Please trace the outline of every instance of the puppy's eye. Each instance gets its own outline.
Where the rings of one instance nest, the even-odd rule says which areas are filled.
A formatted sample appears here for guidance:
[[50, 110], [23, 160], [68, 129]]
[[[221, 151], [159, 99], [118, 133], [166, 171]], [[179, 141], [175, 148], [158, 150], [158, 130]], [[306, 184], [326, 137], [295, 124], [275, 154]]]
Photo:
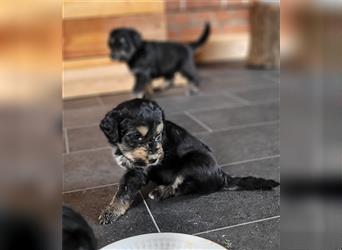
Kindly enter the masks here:
[[140, 134], [131, 134], [130, 133], [129, 138], [131, 141], [141, 142], [143, 139]]
[[160, 134], [156, 136], [155, 140], [158, 142], [160, 142], [162, 138], [162, 135]]

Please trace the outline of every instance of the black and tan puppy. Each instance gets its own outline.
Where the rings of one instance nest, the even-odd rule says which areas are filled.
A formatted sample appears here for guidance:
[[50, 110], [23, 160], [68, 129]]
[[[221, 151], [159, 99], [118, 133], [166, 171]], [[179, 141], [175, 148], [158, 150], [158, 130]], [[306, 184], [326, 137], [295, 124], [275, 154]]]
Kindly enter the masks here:
[[234, 190], [270, 190], [280, 184], [275, 181], [252, 177], [232, 177], [221, 170], [216, 161], [209, 147], [188, 132], [184, 129], [165, 119], [163, 111], [156, 102], [142, 99], [135, 99], [122, 103], [107, 114], [100, 124], [101, 129], [114, 149], [113, 154], [118, 164], [127, 170], [121, 181], [117, 193], [110, 204], [100, 215], [99, 220], [101, 224], [108, 224], [115, 220], [125, 213], [142, 187], [149, 181], [159, 185], [148, 194], [151, 199], [164, 199], [174, 196], [192, 193], [210, 193], [221, 189]]
[[163, 77], [166, 81], [166, 87], [172, 87], [174, 77], [177, 72], [181, 73], [189, 82], [189, 94], [197, 92], [197, 88], [199, 84], [199, 78], [194, 61], [194, 51], [206, 42], [210, 33], [210, 25], [207, 23], [203, 32], [198, 40], [187, 44], [183, 44], [174, 42], [146, 41], [142, 37], [135, 29], [125, 28], [114, 29], [109, 36], [108, 45], [111, 51], [110, 57], [114, 60], [119, 60], [127, 63], [131, 71], [135, 77], [135, 84], [133, 90], [136, 97], [150, 96], [153, 93], [151, 83], [153, 79]]

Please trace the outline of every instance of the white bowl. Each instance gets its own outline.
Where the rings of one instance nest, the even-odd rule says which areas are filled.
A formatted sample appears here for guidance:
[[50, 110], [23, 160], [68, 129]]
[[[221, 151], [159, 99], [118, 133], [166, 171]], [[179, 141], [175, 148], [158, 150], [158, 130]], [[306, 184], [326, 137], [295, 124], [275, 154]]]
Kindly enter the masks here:
[[153, 233], [149, 234], [146, 234], [130, 237], [113, 243], [108, 245], [100, 250], [191, 250], [226, 250], [225, 248], [211, 241], [195, 236], [185, 234], [175, 233]]

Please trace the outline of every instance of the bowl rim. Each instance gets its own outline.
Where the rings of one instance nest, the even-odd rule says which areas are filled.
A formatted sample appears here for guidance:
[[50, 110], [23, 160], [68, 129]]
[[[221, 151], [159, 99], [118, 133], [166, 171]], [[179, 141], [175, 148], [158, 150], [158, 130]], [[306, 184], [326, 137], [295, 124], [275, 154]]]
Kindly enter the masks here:
[[134, 238], [135, 239], [150, 237], [151, 240], [159, 238], [162, 236], [165, 236], [174, 238], [183, 237], [200, 240], [200, 241], [212, 244], [212, 245], [217, 247], [217, 250], [227, 250], [226, 248], [219, 244], [213, 241], [194, 235], [181, 233], [167, 232], [160, 232], [156, 233], [150, 233], [137, 235], [129, 237], [110, 243], [99, 250], [108, 250], [112, 249], [109, 247], [115, 247], [115, 245], [118, 245], [125, 241], [128, 241]]

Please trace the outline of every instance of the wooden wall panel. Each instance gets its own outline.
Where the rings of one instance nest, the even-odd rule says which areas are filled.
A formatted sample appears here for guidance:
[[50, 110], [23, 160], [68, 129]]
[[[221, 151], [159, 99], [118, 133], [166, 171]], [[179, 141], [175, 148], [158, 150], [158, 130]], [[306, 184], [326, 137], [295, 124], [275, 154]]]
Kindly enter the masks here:
[[[131, 92], [134, 81], [132, 74], [128, 71], [127, 67], [124, 63], [109, 62], [104, 59], [100, 60], [98, 59], [94, 60], [86, 59], [86, 65], [93, 63], [98, 66], [85, 67], [80, 60], [77, 64], [82, 66], [78, 67], [72, 62], [76, 67], [72, 67], [69, 63], [69, 67], [64, 69], [63, 86], [63, 98], [68, 99], [83, 96], [89, 96], [101, 94], [105, 94], [123, 92]], [[177, 74], [175, 82], [176, 86], [183, 86], [186, 84], [186, 80]], [[152, 83], [155, 85], [161, 84], [164, 80], [158, 79]]]
[[121, 16], [143, 14], [147, 14], [160, 13], [164, 12], [164, 0], [155, 0], [151, 1], [141, 0], [123, 0], [105, 1], [83, 0], [82, 1], [76, 0], [64, 0], [63, 11], [63, 18], [66, 19], [87, 18], [96, 17]]
[[63, 53], [64, 59], [69, 59], [85, 57], [107, 56], [109, 53], [107, 46], [108, 33], [114, 28], [123, 27], [133, 27], [140, 31], [146, 39], [160, 39], [164, 40], [166, 37], [166, 31], [165, 16], [162, 14], [154, 14], [152, 15], [120, 16], [121, 17], [94, 18], [86, 19], [64, 20], [63, 23], [63, 36], [64, 40]]

